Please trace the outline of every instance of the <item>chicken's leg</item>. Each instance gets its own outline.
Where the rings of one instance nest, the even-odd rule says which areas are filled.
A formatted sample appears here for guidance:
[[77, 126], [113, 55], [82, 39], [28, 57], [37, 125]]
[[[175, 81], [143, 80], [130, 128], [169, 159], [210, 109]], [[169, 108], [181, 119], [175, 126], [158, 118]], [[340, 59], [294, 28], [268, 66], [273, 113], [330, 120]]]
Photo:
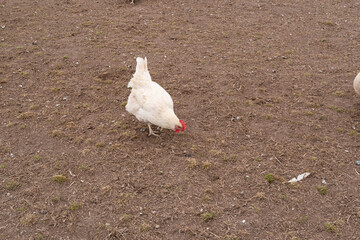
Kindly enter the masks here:
[[151, 125], [152, 124], [148, 123], [149, 132], [148, 136], [149, 136], [153, 135], [157, 137], [161, 137], [157, 134], [155, 134], [151, 127]]

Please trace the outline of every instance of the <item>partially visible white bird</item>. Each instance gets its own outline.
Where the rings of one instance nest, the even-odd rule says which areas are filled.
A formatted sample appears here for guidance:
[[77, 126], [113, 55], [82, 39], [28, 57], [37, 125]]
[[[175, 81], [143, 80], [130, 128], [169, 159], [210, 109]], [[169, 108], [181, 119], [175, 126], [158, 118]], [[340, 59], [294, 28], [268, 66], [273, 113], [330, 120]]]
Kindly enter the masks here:
[[185, 131], [186, 127], [186, 123], [177, 117], [174, 112], [173, 101], [170, 95], [158, 84], [152, 80], [148, 69], [146, 56], [145, 59], [139, 57], [136, 59], [137, 63], [136, 70], [132, 78], [128, 84], [128, 88], [131, 88], [131, 92], [128, 98], [126, 109], [129, 113], [133, 114], [140, 121], [148, 123], [149, 131], [149, 136], [152, 135], [158, 136], [151, 128], [151, 123], [162, 128], [171, 129], [176, 132]]
[[355, 92], [360, 95], [360, 73], [358, 73], [354, 80], [353, 85]]

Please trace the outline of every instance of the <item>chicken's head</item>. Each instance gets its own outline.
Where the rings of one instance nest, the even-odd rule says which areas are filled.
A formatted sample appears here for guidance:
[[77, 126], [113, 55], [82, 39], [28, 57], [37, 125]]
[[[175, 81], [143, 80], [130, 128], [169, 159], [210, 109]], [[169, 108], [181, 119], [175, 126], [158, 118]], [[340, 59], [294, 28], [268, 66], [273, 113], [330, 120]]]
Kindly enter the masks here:
[[177, 133], [179, 133], [181, 131], [185, 131], [186, 127], [186, 123], [182, 120], [179, 120], [179, 123], [175, 125], [174, 131]]

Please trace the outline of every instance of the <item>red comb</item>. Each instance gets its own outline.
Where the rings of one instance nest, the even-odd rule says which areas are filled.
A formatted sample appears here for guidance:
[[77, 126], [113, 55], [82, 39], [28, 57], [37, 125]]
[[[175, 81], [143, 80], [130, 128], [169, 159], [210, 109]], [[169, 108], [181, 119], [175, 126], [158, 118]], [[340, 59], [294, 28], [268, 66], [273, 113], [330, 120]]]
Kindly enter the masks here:
[[182, 131], [185, 131], [186, 127], [186, 123], [182, 120], [179, 120], [179, 121], [182, 125]]
[[182, 125], [182, 129], [180, 130], [176, 128], [175, 127], [175, 132], [178, 133], [181, 131], [185, 131], [186, 127], [186, 123], [182, 120], [179, 120], [179, 121]]

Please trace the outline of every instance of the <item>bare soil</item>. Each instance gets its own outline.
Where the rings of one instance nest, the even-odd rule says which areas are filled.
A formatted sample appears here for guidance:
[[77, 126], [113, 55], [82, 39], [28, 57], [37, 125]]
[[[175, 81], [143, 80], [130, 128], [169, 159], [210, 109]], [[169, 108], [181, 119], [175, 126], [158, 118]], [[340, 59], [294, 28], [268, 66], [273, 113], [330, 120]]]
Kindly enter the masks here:
[[[139, 0], [133, 4], [124, 0], [52, 0], [42, 1], [0, 0], [0, 203], [0, 239], [279, 239], [360, 239], [360, 166], [354, 165], [360, 154], [360, 111], [359, 98], [352, 89], [352, 81], [359, 70], [360, 54], [360, 39], [359, 0], [336, 1], [304, 0], [239, 1]], [[147, 136], [146, 124], [139, 122], [124, 109], [129, 92], [126, 86], [134, 71], [136, 56], [147, 57], [152, 79], [166, 88], [173, 98], [177, 115], [187, 122], [188, 128], [182, 135], [163, 130], [160, 138]], [[311, 172], [309, 177], [295, 184], [289, 184], [288, 180], [304, 172]]]

